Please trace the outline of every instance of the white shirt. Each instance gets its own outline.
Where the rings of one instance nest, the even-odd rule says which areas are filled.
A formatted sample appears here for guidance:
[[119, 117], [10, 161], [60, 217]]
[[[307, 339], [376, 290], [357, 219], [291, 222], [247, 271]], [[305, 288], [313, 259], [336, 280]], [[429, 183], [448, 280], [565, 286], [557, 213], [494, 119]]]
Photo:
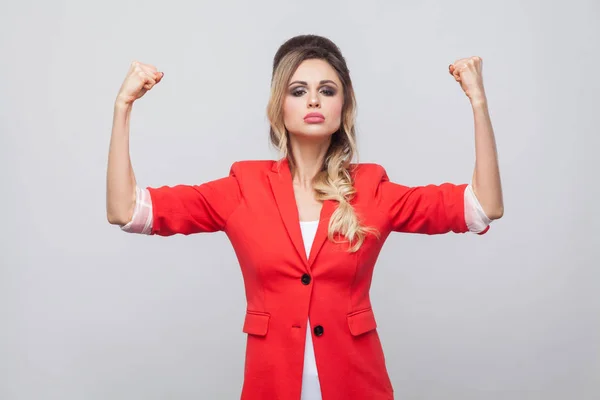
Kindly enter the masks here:
[[[303, 373], [302, 378], [302, 387], [301, 400], [321, 400], [320, 381], [319, 383], [318, 375], [312, 339], [312, 332], [310, 324], [310, 319], [307, 319], [307, 328], [305, 345]], [[319, 220], [313, 221], [300, 221], [302, 236], [306, 252], [308, 258], [310, 251], [318, 225]]]

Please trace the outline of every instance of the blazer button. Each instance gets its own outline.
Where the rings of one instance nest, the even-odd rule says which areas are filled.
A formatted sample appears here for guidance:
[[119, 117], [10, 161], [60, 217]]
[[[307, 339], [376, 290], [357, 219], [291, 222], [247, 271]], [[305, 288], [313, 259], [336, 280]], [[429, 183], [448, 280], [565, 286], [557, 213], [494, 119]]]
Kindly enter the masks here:
[[306, 285], [310, 284], [311, 280], [311, 279], [310, 275], [306, 274], [303, 274], [301, 278], [301, 282], [305, 285]]
[[324, 335], [323, 334], [324, 331], [322, 326], [320, 325], [316, 325], [313, 330], [315, 335], [318, 336]]

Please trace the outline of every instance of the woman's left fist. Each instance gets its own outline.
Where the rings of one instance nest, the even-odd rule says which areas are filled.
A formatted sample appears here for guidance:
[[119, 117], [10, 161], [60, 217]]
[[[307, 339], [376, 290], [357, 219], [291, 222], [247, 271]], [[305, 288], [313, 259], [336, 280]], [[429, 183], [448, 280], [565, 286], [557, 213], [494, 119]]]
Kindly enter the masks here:
[[449, 65], [449, 73], [454, 77], [456, 81], [460, 83], [461, 87], [471, 102], [485, 100], [485, 93], [483, 85], [482, 68], [482, 59], [477, 56], [468, 58], [460, 59]]

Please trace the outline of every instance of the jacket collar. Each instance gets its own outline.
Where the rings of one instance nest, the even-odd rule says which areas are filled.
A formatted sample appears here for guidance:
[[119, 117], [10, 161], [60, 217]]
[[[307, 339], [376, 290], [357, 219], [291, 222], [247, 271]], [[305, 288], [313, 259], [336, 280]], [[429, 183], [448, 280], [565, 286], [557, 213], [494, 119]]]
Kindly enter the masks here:
[[337, 206], [337, 202], [332, 200], [324, 200], [321, 211], [318, 226], [310, 252], [309, 257], [307, 258], [301, 231], [299, 217], [299, 213], [294, 193], [291, 173], [289, 163], [285, 157], [274, 163], [269, 174], [269, 178], [273, 193], [282, 219], [289, 237], [306, 267], [309, 272], [315, 259], [327, 237], [327, 232], [331, 215]]

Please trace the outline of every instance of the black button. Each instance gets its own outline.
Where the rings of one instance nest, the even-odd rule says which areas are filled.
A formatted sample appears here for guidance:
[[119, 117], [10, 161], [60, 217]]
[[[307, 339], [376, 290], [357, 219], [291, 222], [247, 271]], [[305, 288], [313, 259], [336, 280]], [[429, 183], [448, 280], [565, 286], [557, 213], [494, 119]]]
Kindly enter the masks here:
[[310, 275], [306, 274], [303, 274], [301, 278], [301, 282], [305, 285], [307, 285], [311, 282], [311, 278]]
[[322, 326], [320, 325], [316, 325], [313, 330], [315, 335], [318, 336], [324, 335], [323, 334], [324, 331]]

